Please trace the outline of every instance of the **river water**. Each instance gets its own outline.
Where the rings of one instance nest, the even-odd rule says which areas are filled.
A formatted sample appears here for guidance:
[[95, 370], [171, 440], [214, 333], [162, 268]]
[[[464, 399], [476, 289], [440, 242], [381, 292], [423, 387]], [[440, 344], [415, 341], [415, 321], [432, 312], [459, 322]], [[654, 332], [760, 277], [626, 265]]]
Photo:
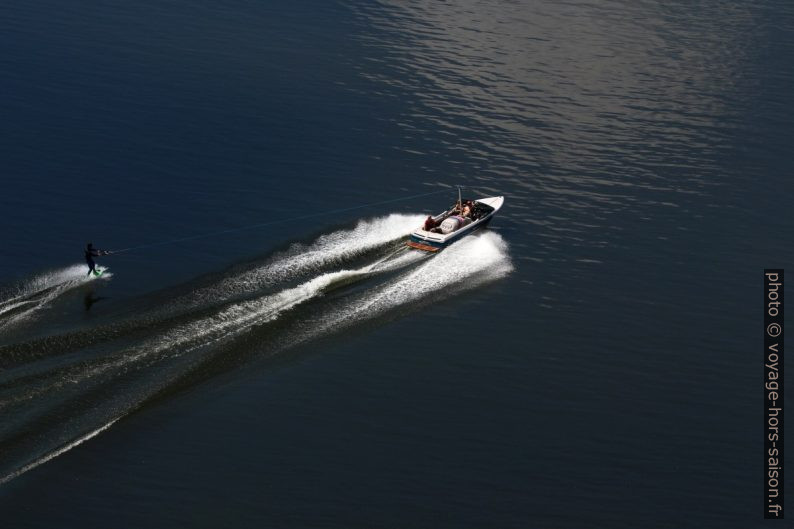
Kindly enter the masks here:
[[[761, 527], [761, 376], [761, 270], [792, 263], [791, 111], [794, 10], [789, 2], [468, 1], [144, 2], [34, 0], [5, 7], [0, 18], [2, 139], [0, 292], [0, 512], [7, 527]], [[506, 203], [489, 227], [432, 257], [403, 248], [410, 230], [457, 199], [457, 185], [468, 198], [503, 195]], [[109, 269], [101, 278], [86, 278], [81, 250], [89, 240], [98, 248], [124, 251], [97, 260]]]

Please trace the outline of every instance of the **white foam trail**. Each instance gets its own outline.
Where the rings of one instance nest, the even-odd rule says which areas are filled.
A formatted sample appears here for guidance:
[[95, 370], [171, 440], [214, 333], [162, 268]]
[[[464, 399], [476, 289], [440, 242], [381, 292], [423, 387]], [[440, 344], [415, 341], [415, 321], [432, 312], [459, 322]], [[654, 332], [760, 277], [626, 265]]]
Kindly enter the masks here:
[[63, 387], [76, 385], [107, 373], [135, 364], [145, 367], [145, 362], [154, 363], [163, 358], [162, 352], [170, 351], [172, 356], [179, 356], [199, 347], [205, 346], [228, 336], [240, 333], [254, 325], [274, 320], [282, 313], [312, 298], [320, 295], [335, 282], [364, 277], [376, 273], [384, 273], [404, 267], [412, 263], [430, 257], [422, 252], [407, 251], [401, 255], [388, 255], [373, 263], [354, 270], [343, 270], [322, 274], [295, 287], [247, 301], [234, 304], [222, 310], [217, 314], [178, 327], [165, 334], [136, 347], [122, 351], [114, 360], [106, 361], [87, 369], [84, 365], [33, 391], [0, 401], [0, 411], [8, 406], [49, 393]]
[[46, 272], [27, 280], [23, 283], [14, 288], [11, 292], [5, 294], [10, 297], [0, 300], [0, 314], [12, 309], [20, 304], [24, 304], [26, 299], [40, 292], [65, 283], [77, 278], [79, 274], [79, 269], [85, 271], [85, 266], [74, 265], [58, 270]]
[[[86, 274], [86, 265], [75, 264], [65, 268], [44, 273], [29, 280], [17, 287], [10, 297], [0, 302], [0, 315], [16, 310], [19, 312], [0, 322], [0, 326], [27, 318], [34, 312], [44, 307], [67, 290], [74, 288], [94, 280], [98, 278]], [[106, 272], [98, 279], [108, 279], [112, 277], [112, 273]]]
[[403, 267], [426, 256], [418, 253], [410, 252], [393, 259], [384, 259], [354, 270], [342, 270], [322, 274], [293, 288], [252, 300], [232, 305], [216, 315], [183, 326], [168, 334], [155, 347], [147, 347], [147, 354], [177, 347], [189, 343], [197, 343], [197, 346], [203, 346], [230, 335], [239, 333], [255, 325], [276, 319], [279, 315], [308, 300], [319, 296], [334, 283], [348, 279], [362, 278], [374, 273], [381, 273]]
[[322, 325], [317, 327], [304, 338], [307, 338], [363, 320], [374, 317], [396, 307], [421, 300], [429, 295], [452, 289], [469, 289], [505, 276], [514, 269], [507, 251], [507, 243], [495, 232], [482, 232], [478, 235], [468, 236], [457, 242], [396, 280], [364, 295], [357, 303], [326, 318]]
[[[344, 270], [323, 274], [296, 287], [284, 290], [276, 294], [232, 305], [216, 315], [183, 325], [154, 340], [124, 352], [114, 361], [106, 362], [89, 369], [82, 367], [80, 371], [59, 377], [51, 383], [40, 387], [35, 390], [0, 401], [0, 410], [57, 390], [67, 386], [74, 386], [88, 382], [108, 372], [119, 372], [129, 368], [141, 369], [169, 357], [182, 356], [197, 348], [206, 346], [224, 338], [238, 334], [255, 325], [276, 319], [279, 315], [295, 306], [321, 294], [324, 290], [337, 281], [369, 275], [375, 266], [381, 265], [381, 261], [355, 270]], [[42, 464], [46, 459], [32, 465]], [[53, 453], [50, 458], [62, 453]], [[22, 473], [24, 469], [14, 475]]]
[[[162, 336], [124, 352], [114, 360], [74, 373], [40, 389], [40, 392], [49, 392], [65, 385], [78, 384], [108, 372], [123, 369], [133, 364], [142, 367], [158, 362], [167, 356], [177, 357], [225, 338], [238, 334], [255, 325], [274, 320], [290, 309], [322, 294], [328, 287], [337, 282], [396, 270], [425, 259], [424, 263], [396, 280], [366, 294], [355, 303], [327, 317], [302, 338], [295, 337], [299, 341], [376, 316], [390, 309], [425, 298], [430, 294], [452, 288], [472, 288], [483, 283], [497, 279], [509, 273], [513, 268], [507, 253], [507, 245], [499, 235], [492, 232], [486, 232], [479, 235], [468, 236], [435, 255], [414, 251], [408, 251], [395, 257], [386, 257], [358, 269], [324, 273], [297, 286], [251, 300], [236, 303], [211, 316], [179, 326]], [[19, 398], [0, 402], [0, 408], [19, 400]]]
[[342, 262], [346, 259], [352, 258], [378, 247], [406, 236], [423, 223], [424, 215], [389, 214], [388, 216], [359, 221], [353, 229], [334, 232], [320, 237], [311, 245], [294, 244], [286, 251], [274, 257], [272, 261], [260, 267], [226, 279], [215, 285], [197, 291], [189, 296], [192, 302], [215, 302], [227, 300], [236, 295], [249, 292], [255, 292], [264, 287], [295, 278], [305, 273]]
[[253, 300], [235, 304], [216, 315], [184, 326], [169, 334], [156, 349], [160, 350], [167, 349], [190, 342], [199, 342], [202, 346], [229, 335], [239, 333], [254, 325], [274, 320], [282, 313], [308, 300], [322, 295], [327, 288], [335, 283], [349, 279], [361, 278], [377, 273], [382, 273], [401, 268], [427, 257], [427, 253], [407, 252], [395, 258], [387, 257], [355, 270], [342, 270], [322, 274], [293, 288]]
[[[170, 352], [170, 356], [181, 356], [194, 349], [209, 345], [219, 340], [238, 334], [255, 325], [274, 320], [287, 311], [298, 305], [323, 294], [327, 288], [337, 282], [365, 277], [398, 269], [430, 256], [420, 252], [407, 252], [394, 258], [386, 257], [356, 270], [342, 270], [322, 274], [295, 287], [255, 299], [231, 305], [215, 315], [183, 325], [150, 342], [126, 351], [115, 361], [105, 363], [61, 379], [41, 389], [38, 393], [49, 392], [68, 384], [78, 384], [107, 372], [117, 370], [134, 363], [144, 366], [147, 361], [153, 363], [162, 360], [164, 352]], [[0, 401], [0, 408], [19, 401], [19, 399]], [[25, 395], [25, 399], [33, 397], [33, 393]]]
[[[312, 322], [313, 328], [310, 332], [289, 341], [294, 343], [368, 319], [400, 306], [421, 300], [431, 295], [443, 298], [444, 294], [470, 288], [503, 277], [513, 269], [504, 240], [497, 233], [485, 232], [478, 235], [468, 236], [431, 258], [429, 254], [412, 251], [384, 258], [354, 270], [342, 270], [324, 273], [297, 286], [252, 300], [233, 304], [215, 315], [183, 325], [148, 343], [128, 350], [115, 360], [63, 378], [56, 383], [41, 389], [48, 393], [64, 385], [81, 383], [107, 371], [124, 372], [134, 363], [136, 368], [142, 368], [166, 358], [163, 353], [179, 356], [227, 337], [238, 334], [255, 325], [275, 319], [295, 306], [322, 295], [326, 290], [337, 282], [400, 269], [423, 260], [418, 266], [382, 286], [364, 294], [352, 303], [347, 300], [347, 307], [326, 316], [322, 323]], [[117, 418], [0, 479], [1, 484], [77, 446], [112, 426], [121, 417]]]
[[0, 485], [1, 485], [36, 467], [41, 465], [94, 437], [111, 427], [115, 423], [122, 417], [117, 417], [104, 425], [61, 447], [55, 450], [35, 461], [16, 470], [0, 479]]

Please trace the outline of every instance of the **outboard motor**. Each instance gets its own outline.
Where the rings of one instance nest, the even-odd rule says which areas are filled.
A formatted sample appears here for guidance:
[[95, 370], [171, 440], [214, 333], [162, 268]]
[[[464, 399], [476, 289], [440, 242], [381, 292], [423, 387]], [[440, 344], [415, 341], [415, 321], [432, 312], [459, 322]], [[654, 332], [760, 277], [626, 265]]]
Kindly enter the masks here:
[[466, 219], [460, 216], [450, 216], [442, 222], [440, 227], [442, 234], [448, 234], [454, 231], [467, 224]]

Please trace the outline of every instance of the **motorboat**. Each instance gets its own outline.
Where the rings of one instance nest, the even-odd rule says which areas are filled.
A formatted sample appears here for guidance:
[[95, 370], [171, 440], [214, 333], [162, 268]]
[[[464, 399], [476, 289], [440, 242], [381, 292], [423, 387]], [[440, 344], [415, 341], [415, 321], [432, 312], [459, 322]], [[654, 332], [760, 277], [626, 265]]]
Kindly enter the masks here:
[[502, 206], [504, 202], [504, 196], [497, 196], [469, 200], [461, 198], [447, 210], [435, 216], [429, 216], [424, 225], [411, 233], [407, 246], [415, 249], [432, 252], [437, 252], [460, 238], [470, 234], [488, 223]]

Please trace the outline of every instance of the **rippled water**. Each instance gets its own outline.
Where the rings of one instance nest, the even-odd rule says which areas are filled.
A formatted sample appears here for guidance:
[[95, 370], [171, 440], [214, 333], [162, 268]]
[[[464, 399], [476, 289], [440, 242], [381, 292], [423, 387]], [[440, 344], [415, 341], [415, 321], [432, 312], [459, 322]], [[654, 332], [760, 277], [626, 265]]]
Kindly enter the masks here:
[[[760, 428], [757, 365], [760, 269], [792, 262], [790, 156], [794, 9], [786, 2], [331, 2], [119, 3], [94, 0], [71, 8], [42, 0], [10, 7], [0, 19], [3, 182], [0, 273], [0, 513], [13, 527], [263, 527], [753, 527], [761, 525]], [[425, 214], [442, 210], [461, 185], [468, 196], [504, 195], [507, 200], [489, 228], [432, 257], [404, 250], [402, 241]], [[87, 237], [100, 248], [137, 250], [99, 260], [111, 269], [100, 279], [85, 278], [79, 263]], [[409, 201], [374, 204], [439, 191]]]

